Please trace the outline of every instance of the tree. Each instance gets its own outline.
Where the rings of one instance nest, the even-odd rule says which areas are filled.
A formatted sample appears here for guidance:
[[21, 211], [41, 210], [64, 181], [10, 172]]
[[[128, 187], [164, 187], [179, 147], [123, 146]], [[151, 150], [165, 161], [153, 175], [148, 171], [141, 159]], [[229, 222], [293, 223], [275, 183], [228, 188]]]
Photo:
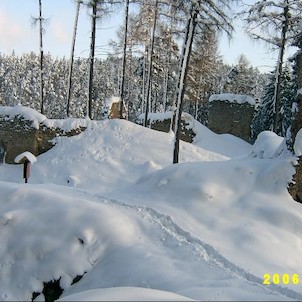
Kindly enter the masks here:
[[127, 51], [126, 53], [127, 45], [128, 23], [128, 21], [129, 13], [128, 15], [129, 9], [129, 0], [125, 0], [125, 16], [124, 29], [125, 27], [124, 34], [123, 52], [122, 67], [122, 74], [120, 92], [120, 102], [119, 115], [121, 120], [124, 116], [123, 115], [123, 111], [125, 100], [124, 102], [125, 96], [125, 91], [124, 87], [125, 83], [125, 75], [126, 65], [126, 61]]
[[229, 33], [232, 28], [227, 16], [222, 8], [228, 1], [212, 1], [208, 0], [204, 1], [199, 0], [197, 1], [188, 1], [190, 12], [188, 18], [183, 46], [182, 55], [181, 54], [177, 91], [177, 109], [175, 115], [175, 132], [173, 158], [173, 163], [179, 163], [179, 151], [180, 129], [181, 118], [182, 114], [188, 69], [196, 26], [199, 22], [205, 25], [211, 25], [224, 30]]
[[67, 117], [71, 116], [70, 115], [70, 100], [71, 94], [72, 78], [73, 70], [74, 54], [76, 38], [78, 21], [80, 9], [80, 6], [82, 2], [82, 0], [77, 0], [76, 16], [75, 17], [74, 28], [72, 42], [70, 59], [69, 70], [68, 80], [67, 99]]
[[[275, 82], [275, 71], [270, 75], [268, 84], [264, 87], [264, 93], [252, 123], [252, 140], [255, 141], [259, 133], [266, 130], [274, 130], [274, 104]], [[275, 132], [281, 136], [286, 137], [289, 128], [291, 124], [292, 116], [292, 105], [295, 97], [296, 91], [295, 86], [292, 79], [292, 75], [289, 66], [285, 66], [284, 71], [280, 80], [280, 87], [281, 91], [280, 96], [280, 106], [279, 111], [280, 118]]]
[[279, 124], [280, 114], [279, 115], [281, 104], [280, 89], [283, 65], [284, 61], [285, 48], [292, 39], [296, 36], [298, 23], [302, 12], [302, 6], [301, 1], [293, 0], [273, 0], [271, 1], [261, 0], [250, 6], [248, 10], [245, 10], [241, 13], [245, 16], [246, 27], [247, 31], [252, 38], [259, 40], [261, 40], [278, 49], [279, 53], [278, 58], [275, 79], [275, 85], [273, 101], [274, 122], [273, 129], [276, 133]]
[[148, 62], [148, 73], [147, 84], [146, 97], [145, 95], [146, 100], [145, 102], [146, 106], [145, 109], [145, 113], [144, 126], [147, 127], [148, 117], [149, 110], [151, 109], [151, 92], [152, 74], [153, 56], [155, 33], [157, 22], [158, 14], [157, 16], [158, 4], [158, 0], [155, 0], [154, 13], [153, 22], [150, 39], [149, 55], [147, 56], [149, 57]]
[[107, 1], [103, 0], [89, 0], [86, 4], [92, 10], [91, 19], [91, 35], [90, 44], [89, 65], [89, 69], [88, 92], [88, 101], [87, 116], [91, 119], [93, 119], [92, 107], [93, 97], [93, 91], [94, 87], [93, 83], [94, 75], [95, 49], [96, 35], [96, 26], [97, 20], [110, 13], [110, 8], [112, 4], [119, 3], [119, 1], [111, 0]]
[[40, 58], [39, 62], [40, 72], [39, 76], [40, 78], [40, 111], [43, 115], [44, 113], [44, 67], [43, 62], [44, 58], [43, 43], [43, 34], [44, 30], [43, 28], [43, 24], [45, 20], [42, 16], [42, 0], [38, 0], [39, 6], [39, 17], [37, 18], [32, 18], [33, 25], [36, 25], [37, 22], [39, 22], [39, 42]]
[[201, 107], [203, 111], [206, 108], [209, 97], [216, 89], [216, 79], [218, 75], [218, 67], [220, 58], [218, 54], [218, 43], [217, 34], [214, 28], [210, 28], [206, 27], [202, 28], [200, 27], [196, 34], [195, 40], [193, 44], [191, 63], [189, 66], [188, 77], [188, 81], [186, 94], [188, 102], [186, 111], [195, 116], [195, 119], [201, 120], [201, 117], [199, 113]]
[[256, 79], [255, 75], [254, 70], [253, 68], [248, 65], [250, 65], [247, 59], [244, 55], [240, 55], [238, 59], [238, 63], [233, 67], [227, 78], [227, 80], [223, 88], [224, 92], [239, 94], [242, 94], [253, 95], [253, 91], [256, 85]]
[[97, 10], [98, 0], [92, 0], [90, 4], [92, 9], [91, 22], [91, 37], [90, 44], [89, 65], [89, 72], [88, 93], [88, 106], [87, 115], [90, 119], [94, 118], [92, 116], [92, 103], [93, 83], [94, 62], [95, 58], [95, 46], [96, 32], [96, 28]]

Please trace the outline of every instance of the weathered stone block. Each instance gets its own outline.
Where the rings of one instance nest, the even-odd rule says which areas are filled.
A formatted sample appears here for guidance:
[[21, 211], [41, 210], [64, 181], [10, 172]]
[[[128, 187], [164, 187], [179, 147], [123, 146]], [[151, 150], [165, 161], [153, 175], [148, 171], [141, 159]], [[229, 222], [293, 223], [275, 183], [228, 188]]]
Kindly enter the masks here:
[[[232, 95], [222, 94], [224, 95], [217, 95], [217, 98], [212, 98], [209, 105], [208, 126], [211, 130], [219, 134], [228, 133], [236, 136], [250, 143], [251, 133], [251, 125], [254, 115], [254, 106], [251, 97], [248, 98], [249, 101], [244, 101], [244, 96]], [[239, 102], [240, 98], [241, 96], [243, 101]], [[234, 100], [232, 102], [232, 96], [234, 96]]]
[[[16, 156], [26, 151], [28, 151], [37, 156], [51, 149], [54, 145], [53, 139], [58, 136], [71, 136], [79, 134], [86, 129], [85, 127], [78, 125], [74, 128], [68, 129], [68, 131], [61, 129], [60, 125], [64, 126], [64, 122], [69, 120], [49, 120], [32, 109], [21, 106], [17, 108], [11, 107], [2, 107], [2, 112], [0, 109], [0, 164], [5, 160], [5, 163], [14, 164], [14, 160]], [[48, 121], [47, 125], [43, 122]]]

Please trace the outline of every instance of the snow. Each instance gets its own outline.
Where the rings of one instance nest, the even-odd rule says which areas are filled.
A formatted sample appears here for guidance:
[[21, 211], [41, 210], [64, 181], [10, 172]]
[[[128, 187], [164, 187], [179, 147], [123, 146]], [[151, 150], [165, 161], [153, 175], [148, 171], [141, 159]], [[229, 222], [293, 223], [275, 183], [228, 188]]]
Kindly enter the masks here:
[[294, 151], [297, 156], [301, 156], [302, 154], [302, 127], [298, 132], [295, 139], [294, 146]]
[[183, 296], [168, 292], [152, 289], [146, 288], [124, 287], [115, 288], [97, 289], [85, 291], [77, 294], [70, 295], [58, 300], [61, 301], [193, 301], [193, 300]]
[[58, 128], [65, 132], [70, 132], [71, 130], [81, 128], [81, 127], [86, 128], [88, 120], [84, 119], [69, 118], [65, 119], [47, 119], [47, 117], [41, 114], [33, 109], [18, 105], [13, 107], [5, 106], [0, 106], [0, 116], [5, 116], [5, 120], [12, 120], [16, 117], [23, 118], [25, 120], [32, 121], [32, 127], [36, 129], [40, 129], [40, 125], [44, 125], [49, 128]]
[[121, 99], [119, 98], [121, 97], [113, 96], [110, 98], [108, 98], [104, 101], [106, 102], [106, 106], [109, 108], [111, 108], [112, 104], [115, 103], [119, 103]]
[[282, 153], [285, 141], [285, 139], [284, 138], [279, 136], [275, 133], [271, 131], [262, 131], [258, 136], [252, 148], [251, 156], [256, 157], [262, 159], [267, 159], [274, 158], [278, 156]]
[[235, 103], [240, 104], [247, 103], [251, 105], [251, 106], [255, 106], [255, 102], [253, 98], [251, 96], [247, 95], [243, 95], [226, 93], [224, 94], [215, 94], [210, 96], [209, 102], [217, 101], [221, 101]]
[[14, 159], [15, 163], [20, 163], [20, 161], [24, 158], [26, 158], [30, 163], [34, 163], [38, 160], [37, 159], [31, 152], [26, 151], [19, 155]]
[[[182, 119], [185, 121], [187, 129], [192, 129], [196, 135], [193, 139], [193, 143], [199, 147], [212, 152], [231, 158], [237, 156], [243, 155], [249, 153], [251, 149], [251, 145], [241, 139], [229, 134], [217, 134], [212, 131], [194, 119], [190, 114], [183, 112], [182, 115]], [[168, 111], [169, 112], [155, 113], [149, 113], [148, 116], [152, 122], [158, 121], [159, 122], [172, 118], [174, 112]], [[137, 117], [138, 121], [144, 121], [144, 115], [142, 114]]]
[[6, 116], [6, 120], [12, 120], [17, 116], [33, 122], [32, 126], [37, 129], [39, 128], [39, 123], [43, 123], [47, 118], [43, 115], [39, 113], [35, 110], [30, 108], [18, 105], [13, 107], [5, 106], [0, 106], [0, 116]]
[[[157, 121], [161, 122], [168, 119], [171, 119], [173, 115], [173, 112], [171, 111], [166, 111], [168, 112], [152, 113], [148, 113], [148, 118], [150, 119], [151, 123]], [[143, 122], [145, 117], [145, 114], [140, 114], [137, 118], [138, 121]]]
[[[87, 129], [76, 137], [58, 137], [56, 146], [40, 156], [32, 171], [31, 184], [24, 184], [17, 165], [0, 164], [0, 190], [1, 194], [0, 213], [0, 300], [31, 300], [32, 292], [42, 292], [44, 282], [60, 278], [60, 284], [64, 291], [60, 299], [64, 301], [131, 300], [214, 300], [252, 301], [302, 300], [301, 284], [263, 285], [263, 274], [299, 274], [302, 270], [302, 207], [289, 196], [287, 186], [294, 172], [293, 157], [277, 151], [284, 147], [280, 138], [266, 132], [259, 136], [254, 147], [230, 135], [217, 135], [196, 122], [192, 122], [197, 134], [193, 144], [180, 142], [180, 164], [172, 166], [173, 135], [147, 129], [124, 120], [107, 120], [103, 121], [87, 121]], [[73, 278], [85, 274], [78, 283], [71, 285]]]

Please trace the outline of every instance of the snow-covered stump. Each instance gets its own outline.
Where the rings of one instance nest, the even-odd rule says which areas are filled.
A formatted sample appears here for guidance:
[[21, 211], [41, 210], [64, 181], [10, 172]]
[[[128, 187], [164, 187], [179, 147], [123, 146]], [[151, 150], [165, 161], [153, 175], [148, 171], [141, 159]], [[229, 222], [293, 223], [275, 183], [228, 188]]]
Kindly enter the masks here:
[[24, 165], [23, 170], [23, 178], [25, 181], [25, 183], [28, 183], [28, 179], [30, 176], [30, 170], [31, 164], [32, 164], [37, 161], [37, 158], [30, 152], [26, 151], [18, 155], [15, 159], [15, 163]]

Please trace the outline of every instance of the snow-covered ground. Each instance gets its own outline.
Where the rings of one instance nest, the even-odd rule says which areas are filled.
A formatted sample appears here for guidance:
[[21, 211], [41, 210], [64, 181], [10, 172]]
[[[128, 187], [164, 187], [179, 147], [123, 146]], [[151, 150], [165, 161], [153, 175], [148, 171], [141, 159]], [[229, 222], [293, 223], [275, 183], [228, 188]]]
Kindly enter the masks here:
[[[32, 173], [28, 184], [23, 184], [21, 165], [0, 165], [0, 190], [1, 194], [0, 215], [0, 300], [30, 300], [33, 292], [42, 292], [44, 282], [60, 279], [60, 285], [64, 290], [61, 301], [106, 300], [262, 300], [302, 300], [302, 281], [295, 285], [298, 276], [302, 277], [302, 205], [292, 200], [287, 191], [287, 184], [293, 173], [292, 159], [286, 152], [282, 139], [269, 132], [262, 133], [256, 143], [252, 146], [230, 135], [217, 135], [196, 122], [197, 135], [193, 144], [181, 142], [181, 164], [171, 165], [173, 135], [150, 130], [123, 120], [108, 120], [98, 122], [87, 122], [88, 128], [79, 136], [58, 138], [54, 148], [37, 158], [37, 162], [32, 165]], [[271, 274], [270, 285], [263, 285], [264, 274]], [[273, 284], [273, 277], [277, 273], [281, 279], [278, 285]], [[73, 278], [85, 274], [78, 283], [71, 285]], [[290, 277], [289, 282], [281, 276], [286, 274]]]

